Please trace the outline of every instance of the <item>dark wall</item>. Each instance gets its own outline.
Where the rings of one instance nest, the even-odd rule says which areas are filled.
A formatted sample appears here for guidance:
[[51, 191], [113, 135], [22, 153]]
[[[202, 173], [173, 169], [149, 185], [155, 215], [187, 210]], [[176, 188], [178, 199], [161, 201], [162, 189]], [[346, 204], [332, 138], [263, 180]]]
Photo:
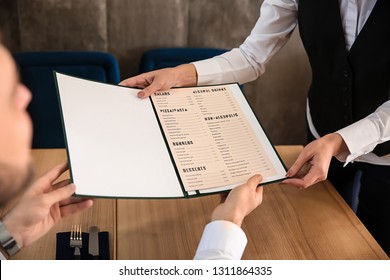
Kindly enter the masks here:
[[[259, 15], [261, 0], [52, 0], [0, 0], [0, 30], [5, 45], [12, 51], [75, 50], [95, 50], [113, 52], [120, 64], [122, 78], [137, 74], [141, 54], [146, 50], [158, 47], [204, 47], [231, 48], [239, 46], [250, 32]], [[260, 79], [245, 85], [245, 93], [251, 105], [262, 122], [274, 144], [304, 144], [306, 139], [305, 106], [306, 93], [310, 80], [310, 69], [297, 31], [295, 31], [288, 43], [270, 62], [264, 75]]]

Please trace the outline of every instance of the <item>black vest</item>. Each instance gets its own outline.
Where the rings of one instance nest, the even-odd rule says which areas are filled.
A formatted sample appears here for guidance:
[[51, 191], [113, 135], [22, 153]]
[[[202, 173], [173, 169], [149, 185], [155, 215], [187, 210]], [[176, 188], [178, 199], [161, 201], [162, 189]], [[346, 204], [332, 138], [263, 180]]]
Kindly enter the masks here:
[[[308, 55], [312, 70], [312, 83], [310, 87], [308, 96], [311, 115], [315, 128], [321, 136], [347, 126], [367, 116], [390, 98], [390, 0], [378, 0], [368, 19], [349, 51], [346, 48], [343, 28], [340, 15], [339, 0], [299, 0], [298, 13], [299, 30], [302, 41]], [[390, 140], [388, 142], [378, 145], [374, 151], [378, 155], [390, 154]]]

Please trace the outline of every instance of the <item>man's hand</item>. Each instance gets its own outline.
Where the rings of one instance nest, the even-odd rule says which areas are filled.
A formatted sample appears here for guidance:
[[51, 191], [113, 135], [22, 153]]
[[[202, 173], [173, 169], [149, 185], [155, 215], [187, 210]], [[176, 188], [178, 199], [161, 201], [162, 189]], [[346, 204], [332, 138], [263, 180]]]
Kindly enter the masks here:
[[246, 216], [250, 213], [258, 206], [262, 203], [263, 195], [263, 187], [257, 187], [262, 180], [262, 175], [254, 175], [244, 184], [237, 187], [230, 191], [226, 198], [224, 202], [223, 202], [216, 207], [211, 216], [211, 221], [222, 220], [226, 220], [234, 223], [241, 227], [242, 222]]
[[332, 157], [341, 153], [349, 151], [344, 141], [340, 135], [336, 133], [332, 133], [318, 139], [308, 144], [303, 150], [296, 161], [289, 170], [285, 176], [290, 177], [282, 182], [290, 185], [291, 184], [299, 188], [306, 188], [316, 183], [326, 179], [329, 167]]
[[93, 202], [91, 199], [71, 197], [75, 190], [75, 185], [69, 184], [69, 180], [62, 181], [53, 185], [53, 182], [63, 173], [68, 169], [67, 163], [63, 163], [58, 165], [34, 183], [25, 193], [17, 205], [4, 217], [3, 222], [7, 229], [17, 242], [19, 247], [24, 247], [34, 242], [47, 233], [52, 227], [56, 223], [62, 218], [83, 210], [92, 206]]
[[197, 75], [196, 70], [194, 65], [190, 64], [185, 64], [172, 68], [167, 68], [153, 71], [141, 74], [127, 79], [120, 82], [120, 85], [130, 87], [143, 88], [138, 94], [138, 98], [146, 98], [158, 91], [168, 90], [173, 87], [196, 86], [197, 82]]

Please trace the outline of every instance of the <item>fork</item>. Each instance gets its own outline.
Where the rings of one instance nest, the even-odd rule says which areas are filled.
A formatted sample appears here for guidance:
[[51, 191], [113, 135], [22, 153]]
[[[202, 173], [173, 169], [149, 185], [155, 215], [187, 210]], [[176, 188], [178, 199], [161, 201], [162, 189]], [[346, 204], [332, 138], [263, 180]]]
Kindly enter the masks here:
[[75, 248], [74, 253], [74, 258], [75, 260], [79, 260], [81, 259], [80, 248], [82, 248], [82, 234], [81, 225], [72, 225], [70, 237], [70, 247]]

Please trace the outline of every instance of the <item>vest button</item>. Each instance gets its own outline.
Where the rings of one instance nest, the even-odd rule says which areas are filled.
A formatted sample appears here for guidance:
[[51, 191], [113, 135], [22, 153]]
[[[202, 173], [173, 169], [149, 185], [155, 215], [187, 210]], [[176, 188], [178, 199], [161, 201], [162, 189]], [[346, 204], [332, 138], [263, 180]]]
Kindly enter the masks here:
[[348, 86], [344, 86], [341, 88], [344, 93], [346, 93], [348, 90]]
[[349, 72], [347, 70], [343, 70], [343, 76], [346, 78], [350, 77], [349, 76]]
[[343, 117], [345, 121], [349, 120], [349, 116], [346, 114], [344, 114]]
[[343, 102], [344, 106], [348, 106], [349, 104], [348, 100], [344, 100]]

